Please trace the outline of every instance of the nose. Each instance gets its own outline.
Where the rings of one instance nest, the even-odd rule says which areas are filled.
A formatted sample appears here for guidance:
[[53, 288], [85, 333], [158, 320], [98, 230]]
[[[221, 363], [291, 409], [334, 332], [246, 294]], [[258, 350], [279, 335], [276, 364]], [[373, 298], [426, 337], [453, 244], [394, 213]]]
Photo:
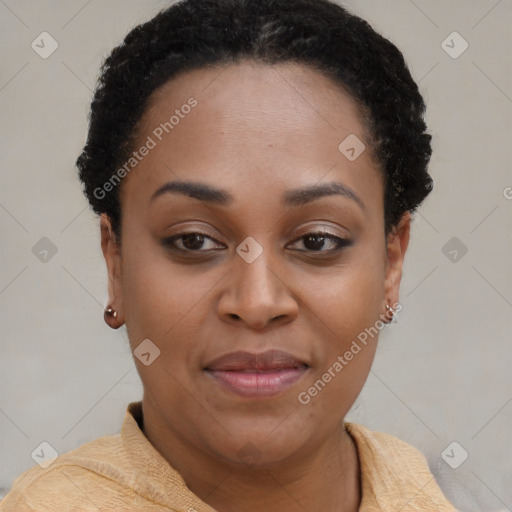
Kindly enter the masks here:
[[298, 315], [298, 304], [293, 289], [294, 282], [290, 282], [290, 274], [285, 272], [282, 265], [278, 265], [267, 256], [265, 249], [255, 260], [249, 263], [237, 254], [233, 269], [226, 275], [223, 292], [218, 304], [218, 312], [223, 321], [235, 324], [244, 323], [253, 330], [262, 330], [271, 325], [284, 324], [292, 321]]

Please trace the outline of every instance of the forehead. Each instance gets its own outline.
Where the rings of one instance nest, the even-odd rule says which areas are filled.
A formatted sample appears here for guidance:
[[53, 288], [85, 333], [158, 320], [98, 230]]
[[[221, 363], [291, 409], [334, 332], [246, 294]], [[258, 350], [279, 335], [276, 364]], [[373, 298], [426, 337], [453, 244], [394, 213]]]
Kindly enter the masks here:
[[148, 132], [161, 120], [166, 120], [191, 97], [197, 99], [201, 112], [204, 117], [215, 115], [218, 128], [236, 126], [238, 121], [244, 124], [253, 118], [258, 124], [254, 128], [264, 128], [269, 135], [283, 135], [283, 128], [288, 134], [297, 131], [306, 136], [314, 137], [315, 133], [304, 133], [305, 124], [320, 131], [340, 132], [354, 130], [367, 139], [366, 127], [363, 121], [363, 110], [340, 83], [334, 81], [323, 73], [304, 64], [292, 63], [266, 64], [249, 60], [230, 64], [222, 64], [183, 72], [156, 90], [149, 99], [140, 123], [139, 132]]
[[[153, 147], [133, 171], [125, 179], [122, 202], [136, 189], [138, 198], [142, 195], [148, 199], [163, 183], [176, 179], [207, 182], [232, 190], [247, 190], [268, 195], [288, 188], [341, 178], [344, 183], [369, 195], [382, 195], [380, 170], [372, 155], [361, 108], [342, 87], [325, 75], [302, 64], [291, 63], [270, 65], [248, 61], [235, 64], [221, 65], [184, 72], [166, 83], [151, 96], [139, 124], [134, 149], [141, 147], [151, 139]], [[339, 145], [348, 137], [355, 137], [367, 147], [355, 161], [350, 161], [340, 150]]]

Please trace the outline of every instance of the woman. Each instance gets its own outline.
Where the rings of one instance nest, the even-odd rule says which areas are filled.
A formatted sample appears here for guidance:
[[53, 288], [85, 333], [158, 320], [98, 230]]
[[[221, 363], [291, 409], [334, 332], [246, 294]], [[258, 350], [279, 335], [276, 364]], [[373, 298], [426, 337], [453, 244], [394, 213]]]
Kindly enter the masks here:
[[427, 168], [432, 149], [423, 118], [425, 105], [398, 49], [362, 20], [327, 0], [186, 0], [169, 7], [148, 22], [133, 29], [107, 59], [92, 103], [88, 141], [76, 164], [90, 205], [100, 216], [101, 244], [108, 271], [109, 302], [104, 319], [114, 330], [125, 324], [144, 389], [142, 401], [129, 404], [120, 435], [101, 437], [20, 476], [0, 506], [1, 511], [47, 510], [298, 511], [454, 511], [435, 481], [422, 454], [404, 441], [344, 420], [369, 375], [380, 330], [400, 311], [399, 288], [412, 215], [433, 187]]

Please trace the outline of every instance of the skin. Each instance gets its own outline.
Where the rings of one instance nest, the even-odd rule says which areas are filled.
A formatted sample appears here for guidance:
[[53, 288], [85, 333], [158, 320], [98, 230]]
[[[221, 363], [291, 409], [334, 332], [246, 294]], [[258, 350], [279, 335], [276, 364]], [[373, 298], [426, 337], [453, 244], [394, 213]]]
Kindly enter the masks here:
[[[386, 312], [385, 305], [398, 303], [402, 267], [410, 232], [410, 215], [408, 211], [386, 241], [384, 230], [384, 191], [381, 171], [372, 154], [358, 105], [331, 79], [303, 65], [292, 63], [272, 65], [245, 62], [181, 73], [154, 93], [139, 125], [135, 147], [139, 148], [156, 127], [193, 96], [199, 103], [123, 180], [121, 191], [122, 225], [120, 246], [116, 242], [107, 216], [101, 216], [102, 247], [108, 269], [110, 304], [118, 311], [117, 326], [125, 323], [132, 350], [149, 338], [162, 352], [149, 367], [134, 359], [144, 387], [143, 403], [144, 433], [155, 447], [183, 477], [190, 489], [218, 511], [316, 511], [357, 511], [361, 500], [359, 459], [355, 445], [342, 423], [367, 379], [375, 353], [378, 335], [306, 406], [298, 402], [298, 393], [308, 390], [366, 328], [374, 325]], [[255, 353], [273, 348], [284, 350], [308, 363], [309, 369], [296, 384], [277, 396], [253, 399], [239, 396], [217, 385], [203, 369], [212, 359], [238, 349]], [[203, 182], [225, 189], [235, 197], [232, 205], [222, 206], [167, 192], [151, 202], [151, 196], [162, 184], [176, 179]], [[351, 188], [364, 201], [364, 209], [347, 197], [332, 194], [298, 207], [282, 206], [280, 197], [286, 190], [335, 180]], [[184, 246], [181, 238], [177, 247], [197, 249], [186, 254], [164, 247], [160, 241], [185, 231], [202, 233], [212, 238]], [[319, 229], [353, 242], [335, 255], [324, 254], [336, 246], [330, 242], [307, 244], [303, 236]], [[352, 163], [337, 148], [350, 133], [366, 143], [367, 149]], [[235, 250], [250, 235], [264, 250], [250, 265]], [[260, 460], [249, 464], [236, 454], [251, 442]]]

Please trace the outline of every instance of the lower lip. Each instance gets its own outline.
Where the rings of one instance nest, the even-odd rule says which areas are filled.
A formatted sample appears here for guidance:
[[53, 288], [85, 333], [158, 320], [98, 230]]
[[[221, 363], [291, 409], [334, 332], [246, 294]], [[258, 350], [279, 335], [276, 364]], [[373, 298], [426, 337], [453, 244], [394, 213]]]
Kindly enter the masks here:
[[286, 390], [294, 385], [304, 374], [307, 370], [307, 366], [299, 368], [287, 368], [280, 370], [265, 372], [255, 373], [236, 371], [218, 371], [206, 370], [218, 382], [226, 388], [240, 395], [248, 397], [266, 397], [276, 395]]

